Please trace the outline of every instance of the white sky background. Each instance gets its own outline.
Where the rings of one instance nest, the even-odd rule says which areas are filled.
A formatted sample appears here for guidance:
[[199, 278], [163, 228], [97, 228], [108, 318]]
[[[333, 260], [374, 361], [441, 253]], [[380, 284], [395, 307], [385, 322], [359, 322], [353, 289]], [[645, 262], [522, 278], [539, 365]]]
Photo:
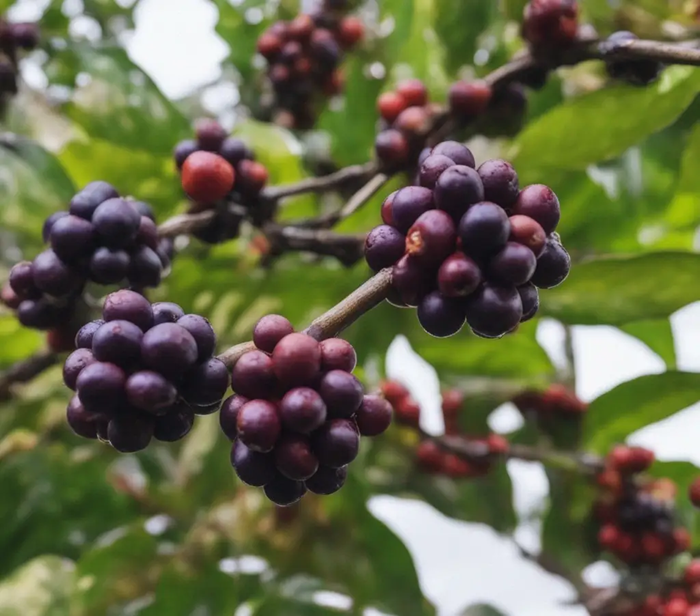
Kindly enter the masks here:
[[[495, 534], [489, 527], [449, 520], [423, 502], [377, 496], [370, 504], [371, 511], [401, 537], [414, 557], [424, 594], [438, 606], [440, 616], [455, 616], [472, 603], [489, 603], [511, 616], [584, 616], [584, 609], [560, 605], [574, 596], [568, 584], [520, 558], [512, 542]], [[227, 54], [226, 45], [214, 31], [218, 11], [206, 0], [141, 0], [136, 13], [136, 31], [126, 44], [132, 59], [148, 72], [167, 96], [178, 98], [214, 80], [222, 74], [220, 64]], [[574, 336], [578, 394], [587, 401], [614, 386], [639, 375], [662, 372], [665, 366], [659, 357], [635, 339], [609, 327], [575, 327]], [[668, 420], [638, 432], [631, 441], [653, 448], [661, 460], [690, 460], [700, 465], [700, 409], [697, 405]], [[439, 385], [434, 371], [410, 351], [405, 340], [396, 340], [388, 355], [388, 374], [405, 381], [424, 408], [425, 429], [439, 433], [442, 423], [439, 411]], [[547, 495], [547, 482], [539, 464], [512, 461], [508, 467], [513, 480], [515, 505], [522, 520], [542, 507]], [[700, 371], [700, 304], [687, 307], [672, 317], [680, 370]], [[558, 324], [544, 321], [538, 332], [541, 343], [555, 360], [562, 358], [562, 333]], [[506, 433], [518, 427], [521, 417], [507, 404], [492, 415], [492, 428]], [[48, 3], [44, 0], [21, 0], [13, 15], [15, 19], [34, 19], [37, 8]], [[515, 536], [530, 549], [538, 548], [538, 529], [529, 523], [522, 523]], [[591, 582], [603, 584], [615, 579], [609, 567], [603, 564], [591, 567], [587, 577]], [[217, 89], [206, 99], [212, 111], [221, 110], [221, 95], [232, 96], [230, 90]], [[65, 1], [73, 16], [81, 11], [81, 0]]]

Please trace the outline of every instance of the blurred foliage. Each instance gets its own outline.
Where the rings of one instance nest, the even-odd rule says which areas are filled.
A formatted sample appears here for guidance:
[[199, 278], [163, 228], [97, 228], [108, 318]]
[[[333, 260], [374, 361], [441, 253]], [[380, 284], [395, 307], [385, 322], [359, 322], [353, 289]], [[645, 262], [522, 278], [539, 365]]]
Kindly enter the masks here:
[[[461, 481], [419, 473], [414, 462], [415, 435], [398, 428], [364, 448], [343, 491], [326, 499], [307, 497], [302, 506], [280, 513], [235, 480], [228, 461], [229, 444], [217, 429], [216, 417], [202, 418], [186, 442], [120, 458], [101, 444], [80, 442], [63, 423], [66, 396], [58, 370], [50, 370], [0, 408], [0, 612], [3, 616], [232, 615], [243, 605], [255, 616], [361, 614], [369, 606], [397, 616], [428, 616], [436, 612], [423, 595], [411, 554], [398, 536], [368, 511], [369, 498], [382, 493], [424, 501], [449, 518], [488, 525], [509, 536], [518, 523], [509, 475], [503, 466], [482, 480]], [[235, 85], [240, 95], [223, 112], [237, 111], [234, 132], [246, 140], [269, 170], [272, 184], [292, 183], [312, 174], [310, 161], [338, 167], [370, 159], [377, 125], [376, 96], [409, 75], [425, 79], [433, 101], [444, 101], [448, 84], [456, 78], [487, 74], [523, 47], [515, 32], [526, 0], [369, 0], [357, 3], [368, 28], [368, 41], [345, 62], [346, 93], [324, 109], [310, 138], [259, 121], [265, 86], [254, 51], [257, 36], [278, 17], [289, 18], [298, 12], [295, 0], [210, 0], [218, 15], [216, 33], [229, 48], [219, 78], [181, 101], [169, 100], [125, 50], [141, 1], [85, 0], [76, 16], [59, 0], [41, 4], [42, 48], [25, 60], [52, 85], [49, 89], [24, 85], [8, 114], [0, 140], [0, 244], [3, 274], [15, 260], [39, 252], [43, 218], [66, 205], [74, 191], [95, 178], [113, 182], [121, 192], [151, 202], [161, 220], [185, 207], [170, 152], [205, 106], [208, 86]], [[563, 206], [561, 234], [576, 263], [564, 285], [541, 294], [541, 314], [567, 325], [611, 325], [643, 342], [665, 362], [668, 371], [626, 381], [592, 401], [578, 438], [580, 447], [602, 454], [641, 428], [667, 418], [699, 401], [700, 374], [676, 371], [676, 348], [669, 316], [700, 298], [700, 257], [694, 250], [700, 215], [700, 180], [696, 170], [700, 149], [700, 69], [669, 67], [657, 84], [643, 89], [606, 83], [598, 65], [558, 71], [543, 89], [531, 92], [526, 126], [515, 137], [472, 141], [476, 152], [512, 156], [524, 183], [542, 182], [553, 186]], [[339, 301], [369, 276], [363, 263], [347, 270], [334, 262], [291, 253], [262, 269], [251, 229], [237, 241], [210, 249], [194, 240], [184, 245], [170, 276], [152, 298], [172, 300], [211, 319], [223, 347], [249, 338], [252, 325], [262, 314], [280, 310], [299, 328]], [[382, 376], [387, 347], [401, 333], [444, 382], [462, 387], [471, 395], [462, 428], [484, 432], [491, 411], [523, 387], [543, 387], [562, 376], [537, 339], [537, 320], [496, 342], [464, 333], [444, 341], [428, 337], [413, 314], [384, 304], [347, 330], [369, 387]], [[560, 468], [547, 472], [553, 494], [541, 517], [543, 550], [574, 570], [592, 560], [587, 520], [592, 490], [589, 482]], [[661, 21], [670, 20], [685, 28], [693, 23], [685, 2], [592, 0], [583, 4], [583, 13], [603, 34], [624, 27], [650, 38], [662, 38]], [[11, 314], [0, 314], [0, 366], [5, 367], [42, 347], [42, 336], [20, 328]], [[679, 510], [700, 546], [700, 525], [683, 492], [699, 471], [689, 462], [658, 463], [651, 472], [679, 482]], [[289, 200], [279, 214], [284, 221], [309, 216], [335, 204], [333, 196], [302, 196]], [[406, 178], [397, 179], [340, 228], [349, 232], [365, 231], [377, 222], [379, 201]], [[486, 605], [465, 607], [464, 616], [494, 616], [501, 613]], [[520, 442], [539, 442], [529, 424], [515, 436]], [[96, 35], [80, 36], [77, 18], [97, 26]], [[338, 595], [337, 608], [319, 600], [324, 590]], [[1, 0], [2, 11], [16, 3]]]

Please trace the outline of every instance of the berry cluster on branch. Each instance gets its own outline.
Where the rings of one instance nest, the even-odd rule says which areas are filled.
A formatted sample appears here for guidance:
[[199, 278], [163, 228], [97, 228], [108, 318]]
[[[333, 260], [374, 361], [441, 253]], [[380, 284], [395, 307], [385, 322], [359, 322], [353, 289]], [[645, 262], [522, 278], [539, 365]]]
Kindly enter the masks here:
[[19, 57], [19, 51], [31, 51], [39, 45], [39, 29], [36, 23], [10, 23], [4, 19], [0, 19], [0, 104], [4, 104], [10, 96], [16, 95], [18, 91]]

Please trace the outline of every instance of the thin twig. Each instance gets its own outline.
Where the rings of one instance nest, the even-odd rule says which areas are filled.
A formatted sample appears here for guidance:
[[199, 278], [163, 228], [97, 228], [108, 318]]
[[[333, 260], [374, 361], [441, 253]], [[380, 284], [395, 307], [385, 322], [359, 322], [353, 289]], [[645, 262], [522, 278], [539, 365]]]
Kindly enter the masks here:
[[42, 351], [16, 363], [2, 373], [0, 373], [0, 400], [8, 400], [11, 396], [11, 388], [16, 384], [29, 382], [54, 365], [59, 362], [59, 355], [49, 351]]
[[311, 229], [293, 226], [282, 226], [268, 223], [263, 229], [266, 236], [271, 245], [271, 252], [276, 253], [291, 251], [303, 251], [321, 255], [335, 257], [345, 266], [352, 266], [363, 258], [363, 250], [366, 234], [341, 234], [325, 229]]
[[181, 235], [189, 234], [196, 230], [201, 229], [209, 223], [216, 217], [217, 213], [216, 209], [211, 209], [200, 212], [191, 214], [181, 214], [173, 217], [167, 220], [158, 227], [158, 232], [160, 237], [174, 237]]

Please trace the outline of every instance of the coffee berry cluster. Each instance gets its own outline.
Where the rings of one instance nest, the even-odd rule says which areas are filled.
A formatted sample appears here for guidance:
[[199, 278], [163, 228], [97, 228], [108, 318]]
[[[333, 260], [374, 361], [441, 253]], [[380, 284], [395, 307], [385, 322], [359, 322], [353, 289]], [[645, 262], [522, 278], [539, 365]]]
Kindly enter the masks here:
[[39, 43], [39, 29], [36, 23], [9, 23], [4, 19], [0, 19], [0, 102], [4, 102], [9, 96], [15, 95], [18, 91], [18, 58], [20, 50], [25, 51], [30, 51], [36, 48]]
[[579, 28], [579, 8], [577, 0], [532, 0], [525, 6], [521, 28], [521, 33], [534, 55], [556, 53], [570, 46], [576, 41]]
[[20, 262], [11, 269], [8, 284], [2, 289], [2, 301], [9, 307], [16, 310], [19, 321], [26, 327], [43, 330], [56, 327], [71, 319], [76, 303], [88, 281], [102, 285], [128, 285], [137, 289], [158, 286], [165, 268], [169, 267], [172, 256], [172, 242], [159, 239], [152, 210], [146, 203], [121, 198], [113, 186], [103, 181], [96, 181], [89, 184], [72, 198], [68, 211], [55, 212], [44, 222], [43, 239], [50, 246], [31, 261]]
[[235, 364], [232, 374], [233, 395], [224, 402], [220, 415], [221, 429], [232, 441], [231, 462], [239, 478], [248, 485], [263, 488], [268, 499], [280, 506], [288, 506], [299, 500], [307, 491], [323, 495], [332, 494], [341, 488], [346, 479], [348, 466], [358, 455], [361, 436], [377, 436], [391, 425], [392, 407], [382, 396], [365, 395], [362, 385], [352, 373], [356, 363], [356, 354], [351, 344], [339, 338], [331, 338], [320, 342], [303, 333], [296, 333], [288, 320], [278, 315], [269, 315], [262, 318], [254, 328], [253, 340], [257, 349], [245, 353]]
[[680, 580], [667, 588], [660, 588], [658, 592], [648, 594], [643, 600], [633, 601], [630, 607], [624, 607], [616, 612], [621, 616], [700, 616], [700, 560], [692, 560], [686, 567]]
[[612, 449], [606, 459], [606, 466], [597, 476], [596, 480], [603, 492], [593, 509], [594, 518], [599, 526], [598, 543], [600, 549], [612, 553], [617, 559], [631, 567], [646, 565], [658, 565], [675, 555], [688, 549], [690, 538], [688, 531], [676, 523], [674, 512], [675, 483], [665, 480], [650, 480], [641, 475], [654, 463], [654, 452], [643, 448], [618, 445]]
[[405, 187], [388, 196], [380, 209], [384, 224], [372, 230], [366, 238], [365, 255], [369, 266], [376, 271], [392, 266], [393, 304], [417, 308], [419, 323], [432, 336], [445, 337], [456, 334], [466, 322], [477, 335], [488, 338], [501, 337], [534, 316], [539, 308], [538, 288], [552, 288], [565, 280], [570, 268], [570, 258], [554, 231], [560, 219], [560, 205], [554, 192], [545, 185], [531, 185], [520, 190], [516, 170], [505, 160], [488, 160], [477, 169], [471, 150], [459, 143], [448, 140], [421, 154], [418, 186]]
[[98, 438], [109, 443], [119, 452], [135, 452], [145, 449], [153, 438], [162, 441], [175, 441], [186, 435], [192, 427], [195, 415], [207, 415], [217, 411], [229, 385], [229, 372], [224, 363], [213, 357], [216, 343], [215, 333], [206, 318], [193, 314], [186, 314], [178, 304], [166, 302], [152, 304], [143, 296], [131, 290], [121, 290], [106, 296], [101, 320], [90, 322], [79, 330], [75, 340], [76, 350], [66, 359], [63, 369], [64, 384], [76, 393], [67, 407], [67, 422], [77, 435], [91, 439]]
[[306, 14], [300, 14], [290, 22], [278, 21], [268, 28], [258, 39], [257, 50], [264, 57], [268, 64], [267, 74], [274, 92], [275, 121], [288, 128], [306, 129], [312, 126], [316, 117], [316, 102], [321, 95], [332, 96], [341, 93], [344, 78], [339, 67], [345, 52], [352, 49], [364, 37], [364, 24], [356, 17], [344, 15], [348, 8], [347, 3], [330, 0], [324, 0], [316, 10]]
[[[248, 217], [256, 224], [263, 223], [266, 216], [259, 196], [269, 177], [267, 167], [256, 161], [253, 151], [240, 139], [229, 136], [223, 127], [214, 119], [202, 119], [197, 122], [195, 128], [195, 139], [182, 141], [174, 149], [174, 159], [181, 176], [182, 187], [192, 201], [190, 212], [195, 213], [214, 208], [218, 213], [207, 225], [193, 232], [194, 236], [207, 243], [219, 243], [237, 237], [243, 220]], [[231, 207], [232, 202], [239, 206], [240, 211], [234, 211]]]
[[560, 418], [582, 418], [588, 410], [588, 404], [577, 397], [575, 393], [562, 384], [556, 383], [551, 385], [544, 391], [525, 391], [515, 396], [512, 401], [524, 417], [545, 421]]

